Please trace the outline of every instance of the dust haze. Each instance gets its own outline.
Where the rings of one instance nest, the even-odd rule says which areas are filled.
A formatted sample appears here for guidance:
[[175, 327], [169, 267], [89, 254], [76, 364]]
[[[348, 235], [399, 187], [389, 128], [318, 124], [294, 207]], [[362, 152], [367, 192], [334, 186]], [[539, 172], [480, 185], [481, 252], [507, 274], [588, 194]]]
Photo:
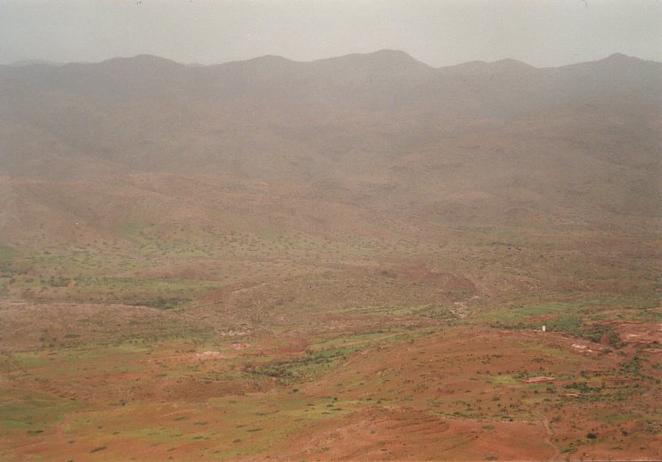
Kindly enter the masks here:
[[27, 1], [0, 2], [0, 78], [0, 459], [9, 461], [56, 460], [237, 460], [656, 460], [661, 452], [662, 308], [660, 300], [662, 72], [658, 2], [576, 1], [375, 2]]
[[306, 61], [380, 49], [399, 49], [432, 66], [451, 65], [473, 60], [494, 61], [507, 58], [517, 59], [539, 67], [556, 66], [594, 60], [619, 52], [645, 59], [662, 61], [662, 3], [655, 0], [496, 0], [353, 0], [256, 0], [246, 1], [224, 0], [3, 0], [0, 4], [0, 63], [34, 60], [61, 62], [100, 61], [114, 57], [152, 54], [183, 63], [215, 64], [265, 55], [280, 55], [289, 59]]

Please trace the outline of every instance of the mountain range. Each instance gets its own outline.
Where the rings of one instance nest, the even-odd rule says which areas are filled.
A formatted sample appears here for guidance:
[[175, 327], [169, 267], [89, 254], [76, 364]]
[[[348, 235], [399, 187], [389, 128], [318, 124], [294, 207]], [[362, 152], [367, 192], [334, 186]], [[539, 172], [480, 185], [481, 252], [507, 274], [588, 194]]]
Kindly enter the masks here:
[[186, 201], [194, 196], [201, 221], [226, 197], [228, 181], [241, 191], [257, 184], [271, 200], [283, 193], [282, 206], [292, 199], [327, 201], [357, 207], [368, 215], [426, 216], [444, 224], [521, 222], [614, 225], [648, 229], [657, 226], [660, 212], [660, 138], [662, 119], [662, 64], [617, 54], [598, 61], [553, 68], [535, 68], [519, 61], [475, 62], [435, 69], [400, 51], [383, 50], [309, 62], [295, 62], [275, 55], [211, 66], [187, 66], [149, 55], [93, 63], [0, 65], [0, 186], [3, 190], [0, 217], [0, 236], [9, 243], [32, 238], [18, 224], [31, 223], [44, 230], [61, 221], [85, 223], [94, 228], [125, 220], [123, 207], [107, 208], [117, 200], [134, 195], [138, 215], [175, 204], [187, 210]]

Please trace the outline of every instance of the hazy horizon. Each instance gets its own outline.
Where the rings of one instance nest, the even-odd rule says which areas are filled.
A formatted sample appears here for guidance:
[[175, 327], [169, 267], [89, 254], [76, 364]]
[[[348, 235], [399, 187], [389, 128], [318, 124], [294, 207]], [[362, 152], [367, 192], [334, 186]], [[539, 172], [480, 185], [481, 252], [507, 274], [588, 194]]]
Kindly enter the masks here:
[[205, 64], [201, 63], [185, 62], [177, 61], [164, 56], [147, 53], [143, 53], [132, 55], [119, 55], [96, 61], [54, 61], [35, 59], [28, 59], [15, 61], [7, 63], [0, 63], [0, 65], [17, 66], [35, 64], [44, 64], [57, 66], [71, 64], [96, 64], [117, 59], [132, 59], [144, 56], [148, 56], [169, 61], [186, 66], [211, 66], [237, 62], [254, 60], [270, 56], [276, 56], [297, 63], [309, 63], [353, 55], [368, 55], [385, 51], [401, 52], [411, 57], [417, 61], [434, 68], [450, 67], [474, 62], [495, 63], [501, 61], [505, 61], [512, 60], [526, 64], [538, 69], [561, 67], [586, 62], [593, 62], [602, 60], [617, 55], [621, 55], [644, 61], [658, 62], [662, 63], [662, 59], [659, 60], [647, 59], [634, 55], [626, 54], [619, 51], [615, 51], [604, 56], [586, 61], [568, 63], [551, 66], [536, 66], [525, 61], [507, 57], [492, 61], [482, 60], [469, 60], [447, 65], [435, 66], [427, 62], [418, 59], [405, 50], [381, 48], [372, 51], [360, 52], [352, 52], [340, 55], [326, 56], [309, 60], [298, 60], [282, 55], [267, 54], [240, 59]]
[[113, 58], [150, 54], [186, 64], [215, 64], [269, 55], [278, 55], [297, 61], [310, 61], [354, 53], [365, 53], [383, 49], [402, 50], [421, 62], [438, 67], [473, 61], [495, 61], [511, 58], [538, 67], [553, 67], [580, 62], [599, 60], [616, 52], [648, 60], [662, 61], [662, 3], [643, 0], [629, 2], [578, 0], [528, 2], [521, 0], [433, 1], [325, 1], [307, 2], [282, 0], [235, 2], [231, 1], [167, 0], [156, 2], [152, 0], [72, 0], [65, 4], [38, 0], [5, 0], [0, 7], [0, 63], [9, 64], [23, 61], [78, 62], [98, 62]]

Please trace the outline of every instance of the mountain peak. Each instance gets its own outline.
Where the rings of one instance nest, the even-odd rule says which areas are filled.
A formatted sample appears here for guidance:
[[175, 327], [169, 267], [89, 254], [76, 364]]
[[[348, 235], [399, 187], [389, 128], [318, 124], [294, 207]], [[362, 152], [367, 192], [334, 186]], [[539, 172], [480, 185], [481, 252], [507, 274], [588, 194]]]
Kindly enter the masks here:
[[627, 63], [638, 62], [642, 61], [641, 59], [634, 57], [621, 53], [614, 53], [599, 61], [610, 63]]
[[371, 56], [387, 58], [394, 59], [399, 59], [416, 60], [410, 55], [403, 50], [393, 49], [380, 49], [370, 53], [366, 53], [366, 55]]
[[631, 57], [622, 53], [617, 52], [610, 55], [606, 58], [605, 59], [613, 60], [620, 59], [630, 59]]
[[141, 54], [130, 57], [118, 57], [109, 59], [101, 62], [102, 65], [129, 65], [152, 66], [157, 66], [180, 67], [182, 65], [174, 61], [154, 55], [146, 54]]
[[382, 49], [377, 51], [366, 53], [356, 53], [314, 61], [318, 64], [338, 66], [382, 72], [386, 72], [394, 70], [427, 70], [432, 69], [427, 65], [417, 60], [405, 52], [400, 50], [388, 49]]
[[509, 68], [530, 69], [534, 69], [534, 67], [524, 62], [514, 59], [510, 58], [507, 58], [492, 62], [490, 65], [494, 66], [498, 66], [504, 68]]
[[347, 55], [345, 57], [353, 57], [365, 59], [367, 61], [379, 63], [412, 63], [423, 64], [404, 51], [393, 49], [381, 49], [376, 51], [367, 53], [359, 53]]
[[275, 64], [286, 64], [293, 63], [294, 61], [279, 55], [268, 54], [254, 58], [243, 61], [241, 62], [248, 63], [254, 63]]

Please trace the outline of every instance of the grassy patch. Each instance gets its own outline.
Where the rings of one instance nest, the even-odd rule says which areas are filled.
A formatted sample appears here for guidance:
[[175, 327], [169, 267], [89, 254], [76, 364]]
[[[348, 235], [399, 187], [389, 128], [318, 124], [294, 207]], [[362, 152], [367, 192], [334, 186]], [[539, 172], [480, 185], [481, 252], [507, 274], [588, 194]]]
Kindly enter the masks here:
[[16, 255], [16, 251], [11, 247], [4, 245], [0, 245], [0, 271], [9, 270], [12, 263]]
[[221, 457], [235, 457], [239, 455], [254, 455], [285, 441], [288, 437], [317, 422], [342, 416], [354, 411], [358, 403], [339, 399], [335, 397], [312, 397], [295, 394], [276, 397], [272, 396], [253, 399], [218, 398], [210, 400], [210, 405], [225, 415], [226, 430], [219, 433], [218, 442], [221, 448], [220, 453]]
[[4, 245], [0, 245], [0, 295], [5, 294], [11, 279], [14, 275], [13, 261], [16, 255], [16, 251], [12, 248]]
[[33, 368], [37, 368], [48, 364], [48, 361], [44, 354], [37, 352], [18, 352], [11, 355], [12, 358], [15, 363], [22, 368], [28, 369]]
[[106, 277], [80, 276], [75, 278], [54, 277], [37, 279], [33, 278], [25, 278], [18, 280], [16, 286], [24, 290], [24, 295], [28, 296], [26, 290], [31, 290], [30, 298], [53, 300], [62, 300], [85, 303], [110, 303], [152, 307], [160, 309], [170, 309], [180, 307], [192, 301], [198, 296], [218, 287], [217, 283], [210, 281], [203, 281], [191, 279], [156, 279], [125, 277]]
[[280, 361], [276, 361], [265, 364], [257, 365], [248, 364], [244, 367], [244, 371], [250, 374], [266, 376], [277, 378], [280, 382], [289, 382], [305, 380], [313, 378], [329, 368], [336, 363], [347, 359], [350, 354], [358, 349], [355, 347], [347, 347], [343, 348], [335, 348], [316, 351], [309, 350], [303, 356], [290, 360]]
[[511, 375], [507, 374], [502, 374], [504, 375], [499, 375], [493, 376], [489, 378], [490, 383], [497, 385], [519, 385], [520, 381]]
[[[550, 320], [552, 320], [567, 316], [571, 318], [576, 317], [578, 313], [582, 310], [581, 303], [551, 303], [535, 305], [524, 305], [508, 307], [502, 307], [495, 309], [481, 312], [474, 317], [474, 320], [478, 322], [485, 322], [494, 327], [503, 328], [524, 328], [539, 327], [544, 324], [550, 325]], [[562, 326], [567, 322], [561, 321], [559, 325]]]
[[75, 410], [79, 407], [77, 403], [67, 400], [58, 400], [48, 397], [39, 397], [34, 394], [22, 400], [9, 400], [0, 402], [0, 427], [5, 431], [25, 431], [31, 434], [37, 434], [42, 432], [58, 422], [67, 414]]
[[610, 326], [596, 322], [601, 317], [595, 315], [605, 308], [603, 300], [590, 300], [582, 302], [573, 302], [551, 303], [535, 305], [523, 305], [511, 307], [503, 307], [479, 313], [471, 320], [476, 323], [485, 323], [494, 328], [509, 329], [539, 329], [545, 324], [547, 331], [557, 332], [582, 338], [598, 343], [604, 339], [613, 347], [618, 348], [622, 347], [622, 342], [614, 328]]

